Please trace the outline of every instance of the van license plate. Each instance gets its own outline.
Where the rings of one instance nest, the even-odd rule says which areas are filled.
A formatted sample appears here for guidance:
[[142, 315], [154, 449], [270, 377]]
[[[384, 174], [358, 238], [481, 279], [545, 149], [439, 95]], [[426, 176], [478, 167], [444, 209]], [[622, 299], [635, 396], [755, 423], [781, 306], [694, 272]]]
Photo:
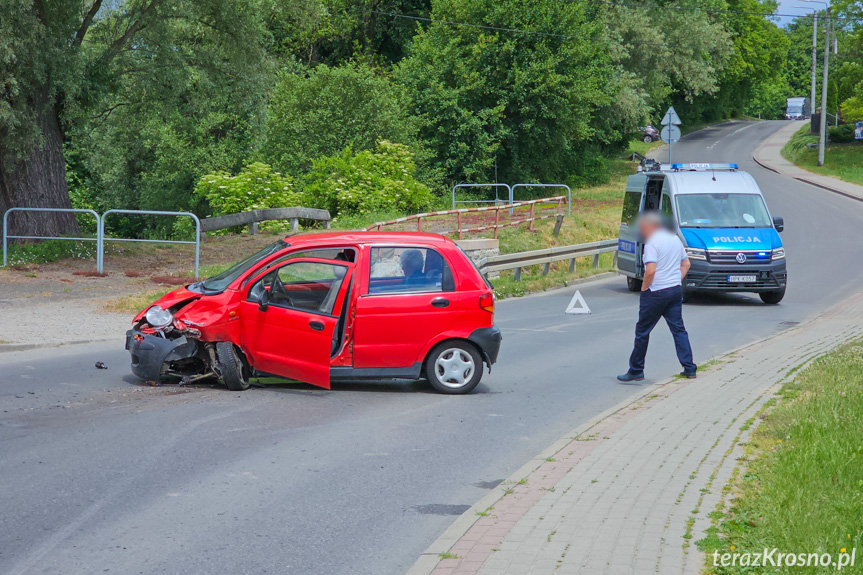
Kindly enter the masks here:
[[757, 281], [757, 275], [730, 275], [726, 277], [728, 283], [752, 283]]

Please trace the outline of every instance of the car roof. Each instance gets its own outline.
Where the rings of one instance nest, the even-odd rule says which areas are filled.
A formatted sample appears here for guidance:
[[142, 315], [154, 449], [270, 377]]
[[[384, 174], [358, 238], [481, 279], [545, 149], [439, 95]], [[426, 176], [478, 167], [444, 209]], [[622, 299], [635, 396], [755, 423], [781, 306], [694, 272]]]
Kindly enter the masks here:
[[438, 234], [417, 232], [347, 231], [331, 232], [312, 232], [286, 236], [284, 239], [289, 245], [294, 246], [341, 242], [360, 243], [432, 243], [436, 244], [453, 243], [451, 239]]
[[664, 172], [671, 185], [673, 195], [686, 194], [735, 193], [761, 194], [758, 185], [749, 173], [740, 171], [698, 171]]

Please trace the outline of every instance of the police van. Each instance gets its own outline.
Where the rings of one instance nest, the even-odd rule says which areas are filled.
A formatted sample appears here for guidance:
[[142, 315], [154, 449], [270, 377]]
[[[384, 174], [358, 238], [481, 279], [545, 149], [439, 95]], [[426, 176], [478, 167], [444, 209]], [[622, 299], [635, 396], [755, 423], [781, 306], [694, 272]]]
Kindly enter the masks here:
[[663, 164], [645, 159], [636, 175], [630, 176], [627, 183], [619, 235], [618, 266], [621, 273], [627, 276], [627, 286], [632, 291], [640, 291], [644, 272], [642, 240], [639, 236], [636, 220], [639, 212], [653, 210], [661, 212], [682, 240], [692, 266], [683, 283], [684, 296], [696, 292], [757, 292], [764, 303], [777, 304], [784, 298], [787, 279], [785, 251], [778, 233], [784, 229], [783, 218], [771, 216], [758, 185], [750, 174], [739, 170], [737, 164], [709, 164], [683, 163]]

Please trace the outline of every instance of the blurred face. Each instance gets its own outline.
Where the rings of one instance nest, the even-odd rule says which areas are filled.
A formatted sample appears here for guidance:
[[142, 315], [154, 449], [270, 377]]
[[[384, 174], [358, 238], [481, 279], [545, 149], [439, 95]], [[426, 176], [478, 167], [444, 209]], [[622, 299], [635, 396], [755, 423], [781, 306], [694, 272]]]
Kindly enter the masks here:
[[400, 255], [400, 263], [405, 276], [410, 276], [422, 269], [423, 263], [423, 259], [421, 253], [416, 250], [409, 250]]
[[639, 223], [639, 230], [643, 238], [649, 238], [656, 230], [660, 228], [660, 224], [654, 220], [647, 218], [642, 218]]

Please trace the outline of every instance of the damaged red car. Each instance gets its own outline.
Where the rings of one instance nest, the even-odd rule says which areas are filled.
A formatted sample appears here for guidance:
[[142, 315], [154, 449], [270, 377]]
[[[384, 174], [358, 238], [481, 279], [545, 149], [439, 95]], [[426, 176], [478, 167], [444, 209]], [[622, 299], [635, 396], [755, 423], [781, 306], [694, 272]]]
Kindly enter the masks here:
[[247, 390], [253, 377], [272, 375], [329, 388], [332, 381], [399, 379], [427, 379], [437, 391], [449, 394], [466, 394], [478, 385], [485, 369], [496, 362], [502, 337], [494, 322], [493, 290], [464, 252], [450, 239], [434, 234], [394, 232], [350, 232], [293, 235], [280, 240], [215, 276], [168, 293], [136, 316], [126, 338], [133, 374], [147, 381], [170, 380], [187, 383], [209, 378], [220, 378], [230, 390]]

